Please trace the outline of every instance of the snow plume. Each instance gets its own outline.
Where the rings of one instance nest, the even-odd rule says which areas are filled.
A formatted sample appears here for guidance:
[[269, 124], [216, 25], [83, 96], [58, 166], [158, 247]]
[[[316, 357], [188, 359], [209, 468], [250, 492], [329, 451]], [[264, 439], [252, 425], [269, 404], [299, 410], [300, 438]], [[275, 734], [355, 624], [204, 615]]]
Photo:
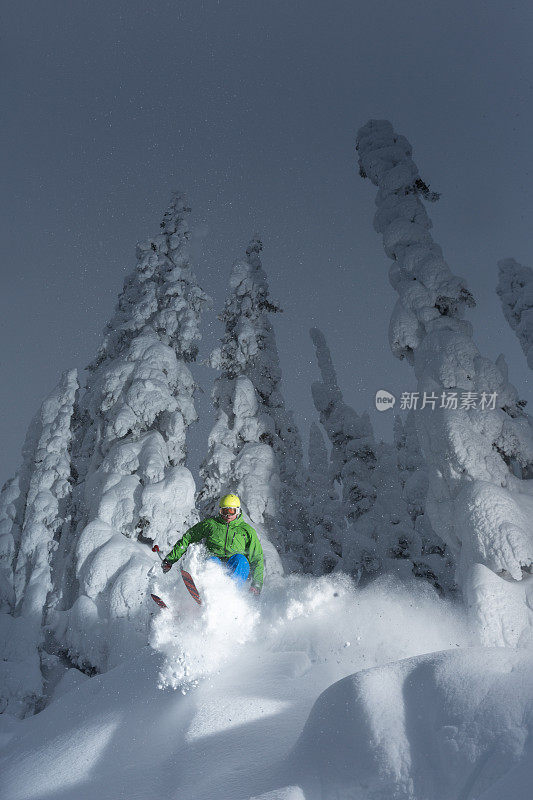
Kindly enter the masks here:
[[258, 604], [247, 591], [240, 590], [221, 565], [207, 559], [207, 553], [203, 547], [193, 547], [184, 559], [185, 568], [193, 575], [202, 600], [201, 606], [197, 605], [188, 594], [177, 567], [172, 573], [172, 578], [164, 576], [157, 581], [156, 590], [162, 596], [169, 607], [158, 613], [154, 621], [151, 643], [154, 649], [165, 655], [160, 671], [159, 682], [161, 687], [179, 688], [183, 693], [197, 685], [199, 680], [218, 671], [227, 662], [240, 656], [243, 644], [253, 637], [259, 618]]
[[113, 317], [104, 331], [104, 342], [91, 366], [86, 391], [82, 397], [73, 450], [78, 481], [74, 493], [76, 508], [70, 539], [70, 556], [65, 569], [62, 603], [55, 622], [56, 637], [76, 664], [86, 669], [104, 670], [115, 664], [148, 638], [149, 610], [147, 604], [148, 570], [155, 561], [146, 544], [156, 542], [164, 553], [197, 518], [194, 503], [195, 486], [191, 473], [184, 467], [187, 427], [197, 418], [194, 403], [195, 384], [187, 363], [196, 359], [200, 313], [208, 298], [197, 284], [190, 262], [188, 216], [190, 211], [182, 195], [175, 195], [162, 221], [160, 234], [137, 246], [137, 266], [126, 279]]
[[529, 267], [523, 266], [511, 258], [498, 261], [499, 273], [497, 292], [500, 298], [504, 314], [509, 324], [516, 334], [524, 352], [529, 367], [533, 370], [533, 270]]
[[64, 373], [58, 385], [44, 402], [30, 426], [23, 450], [23, 464], [17, 479], [8, 483], [2, 493], [2, 568], [4, 610], [9, 612], [0, 615], [1, 684], [2, 688], [1, 709], [20, 717], [35, 710], [43, 694], [43, 675], [53, 665], [54, 655], [45, 652], [45, 626], [53, 603], [54, 573], [57, 560], [56, 551], [64, 528], [70, 523], [71, 471], [70, 455], [71, 423], [78, 387], [76, 369]]
[[[210, 365], [222, 373], [215, 381], [213, 397], [217, 418], [209, 438], [209, 453], [201, 468], [204, 486], [200, 495], [201, 505], [208, 511], [214, 512], [217, 500], [225, 491], [234, 491], [240, 496], [253, 524], [264, 523], [269, 535], [284, 553], [297, 549], [301, 542], [294, 539], [300, 529], [302, 480], [302, 448], [299, 435], [291, 414], [286, 410], [280, 388], [281, 374], [275, 336], [269, 315], [282, 310], [270, 297], [267, 279], [260, 260], [261, 242], [254, 237], [247, 248], [245, 258], [235, 263], [230, 278], [232, 292], [220, 317], [226, 327], [221, 345], [211, 353]], [[291, 567], [299, 562], [295, 553]]]
[[329, 682], [356, 669], [366, 668], [419, 653], [426, 653], [446, 647], [463, 646], [471, 641], [464, 614], [453, 602], [440, 600], [432, 587], [413, 579], [398, 581], [394, 575], [382, 576], [361, 589], [343, 572], [317, 578], [300, 574], [277, 576], [265, 586], [259, 602], [237, 588], [221, 566], [211, 561], [202, 545], [190, 549], [184, 558], [184, 567], [193, 575], [202, 600], [200, 607], [190, 597], [176, 568], [156, 579], [154, 591], [166, 601], [168, 608], [156, 613], [153, 623], [151, 645], [164, 657], [159, 673], [159, 685], [186, 692], [198, 686], [202, 681], [228, 672], [238, 662], [238, 672], [260, 662], [269, 654], [289, 651], [298, 656], [307, 669], [313, 664], [326, 671]]
[[[416, 415], [418, 435], [428, 467], [429, 481], [426, 509], [435, 532], [447, 543], [458, 564], [458, 580], [484, 643], [512, 645], [531, 641], [533, 580], [530, 574], [533, 560], [533, 538], [530, 522], [533, 505], [532, 483], [515, 477], [516, 468], [529, 463], [533, 454], [531, 427], [513, 386], [509, 384], [500, 359], [496, 364], [481, 356], [472, 339], [472, 327], [462, 316], [475, 303], [463, 280], [452, 274], [430, 232], [431, 224], [421, 200], [436, 200], [418, 173], [408, 140], [396, 134], [388, 121], [370, 121], [358, 133], [359, 174], [370, 179], [378, 188], [374, 226], [383, 236], [384, 250], [392, 260], [389, 279], [399, 295], [390, 324], [390, 343], [395, 356], [408, 359], [415, 369], [421, 403]], [[468, 402], [473, 396], [485, 400], [484, 407]], [[490, 407], [490, 396], [495, 397], [494, 408]], [[456, 409], [450, 395], [458, 400]]]

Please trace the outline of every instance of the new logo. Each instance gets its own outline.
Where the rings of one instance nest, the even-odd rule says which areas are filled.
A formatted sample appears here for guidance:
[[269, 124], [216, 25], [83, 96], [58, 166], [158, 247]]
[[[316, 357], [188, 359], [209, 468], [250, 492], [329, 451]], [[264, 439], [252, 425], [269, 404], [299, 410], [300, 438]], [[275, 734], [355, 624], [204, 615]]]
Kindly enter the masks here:
[[389, 409], [392, 409], [396, 401], [395, 396], [385, 390], [382, 389], [377, 391], [375, 397], [375, 401], [376, 409], [380, 411], [385, 411]]

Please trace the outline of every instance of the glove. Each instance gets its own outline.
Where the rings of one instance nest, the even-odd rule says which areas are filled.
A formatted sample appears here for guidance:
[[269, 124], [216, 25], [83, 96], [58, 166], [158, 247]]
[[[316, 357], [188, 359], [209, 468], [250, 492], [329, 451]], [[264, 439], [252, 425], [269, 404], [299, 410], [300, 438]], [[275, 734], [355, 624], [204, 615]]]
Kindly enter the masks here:
[[168, 561], [166, 560], [167, 559], [163, 560], [161, 564], [161, 568], [164, 573], [166, 573], [171, 569], [172, 565], [172, 563]]
[[250, 587], [249, 591], [253, 596], [258, 597], [259, 597], [262, 588], [256, 585], [252, 584]]

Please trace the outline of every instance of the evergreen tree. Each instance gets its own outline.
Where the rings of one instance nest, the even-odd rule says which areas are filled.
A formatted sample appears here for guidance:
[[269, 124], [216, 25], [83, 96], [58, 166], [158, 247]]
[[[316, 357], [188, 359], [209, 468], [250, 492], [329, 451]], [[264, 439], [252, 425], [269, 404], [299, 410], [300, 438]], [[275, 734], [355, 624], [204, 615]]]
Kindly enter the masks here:
[[44, 679], [56, 655], [45, 652], [45, 629], [54, 586], [54, 567], [55, 553], [61, 533], [70, 520], [71, 472], [70, 452], [71, 424], [78, 385], [76, 369], [63, 374], [58, 385], [44, 402], [31, 424], [23, 448], [23, 463], [17, 479], [8, 483], [2, 493], [3, 601], [4, 614], [0, 614], [0, 648], [2, 652], [2, 709], [17, 716], [23, 716], [37, 709], [44, 692]]
[[408, 532], [405, 539], [398, 541], [398, 552], [400, 558], [410, 558], [413, 564], [413, 573], [430, 581], [440, 592], [447, 592], [454, 588], [454, 565], [446, 545], [434, 532], [425, 511], [425, 503], [428, 487], [427, 468], [420, 448], [416, 427], [415, 412], [410, 410], [404, 424], [398, 414], [394, 419], [394, 442], [399, 479], [401, 498], [406, 509], [408, 520]]
[[516, 334], [526, 357], [529, 367], [533, 369], [533, 270], [529, 267], [523, 266], [511, 258], [498, 261], [499, 273], [499, 280], [497, 288], [497, 292], [500, 298], [504, 314], [509, 324]]
[[[321, 331], [315, 327], [311, 332], [323, 381], [313, 384], [312, 391], [316, 406], [332, 444], [330, 475], [341, 489], [342, 502], [332, 500], [327, 507], [334, 511], [334, 520], [330, 520], [332, 550], [338, 556], [336, 567], [350, 572], [358, 581], [365, 581], [379, 574], [391, 572], [405, 578], [413, 575], [426, 579], [441, 592], [450, 587], [449, 572], [438, 549], [434, 549], [430, 531], [423, 524], [421, 507], [415, 511], [414, 504], [421, 501], [412, 481], [403, 495], [396, 447], [382, 442], [375, 443], [370, 421], [367, 413], [360, 416], [344, 402], [328, 347]], [[402, 428], [403, 437], [397, 447], [406, 446], [406, 435]], [[330, 555], [329, 564], [335, 560]]]
[[333, 550], [339, 557], [338, 567], [350, 573], [359, 580], [364, 575], [376, 573], [383, 564], [376, 551], [379, 546], [375, 525], [371, 523], [368, 514], [376, 502], [377, 493], [374, 474], [377, 463], [377, 450], [368, 414], [359, 415], [344, 402], [328, 346], [322, 332], [317, 328], [312, 328], [310, 332], [315, 348], [322, 380], [312, 384], [312, 395], [320, 420], [332, 445], [330, 460], [331, 479], [339, 487], [340, 498], [335, 507], [336, 523], [333, 529]]
[[339, 534], [343, 529], [344, 521], [342, 514], [342, 505], [337, 495], [332, 477], [331, 465], [321, 429], [317, 423], [313, 422], [310, 428], [308, 458], [309, 463], [305, 488], [305, 514], [306, 520], [305, 531], [309, 533], [304, 546], [304, 571], [319, 575], [331, 573], [341, 562], [342, 554], [342, 543]]
[[472, 326], [463, 319], [465, 311], [475, 303], [463, 280], [452, 274], [430, 232], [431, 224], [421, 200], [436, 200], [413, 163], [411, 145], [385, 121], [371, 121], [358, 132], [359, 172], [378, 187], [375, 229], [382, 234], [385, 251], [392, 261], [389, 278], [399, 297], [391, 318], [390, 337], [393, 354], [406, 359], [414, 366], [421, 405], [416, 414], [417, 429], [429, 476], [426, 510], [436, 534], [447, 543], [458, 565], [458, 580], [484, 642], [491, 644], [514, 644], [530, 637], [532, 602], [527, 598], [528, 586], [518, 587], [524, 573], [530, 571], [533, 560], [533, 539], [529, 522], [533, 501], [529, 484], [514, 475], [510, 463], [529, 464], [533, 450], [530, 426], [516, 392], [501, 370], [501, 365], [481, 356], [472, 339]]
[[198, 518], [194, 506], [195, 485], [191, 474], [185, 466], [187, 428], [196, 418], [194, 399], [195, 383], [187, 364], [197, 358], [200, 313], [208, 298], [198, 285], [190, 262], [188, 217], [190, 209], [181, 195], [176, 194], [163, 218], [159, 235], [137, 246], [137, 266], [126, 279], [114, 316], [105, 329], [103, 346], [90, 366], [86, 392], [80, 399], [80, 412], [74, 440], [74, 464], [77, 474], [74, 523], [71, 534], [70, 551], [62, 582], [61, 610], [57, 615], [55, 629], [58, 639], [68, 648], [71, 658], [83, 668], [107, 669], [145, 640], [150, 615], [145, 606], [147, 591], [147, 566], [154, 563], [148, 547], [140, 547], [136, 540], [155, 542], [165, 551]]
[[373, 477], [373, 472], [376, 466], [376, 446], [368, 412], [360, 416], [344, 402], [328, 347], [323, 333], [315, 326], [310, 332], [315, 348], [322, 380], [312, 384], [312, 392], [314, 403], [332, 446], [331, 461], [333, 479], [337, 481], [342, 491], [343, 513], [349, 521], [354, 521], [371, 509], [377, 497]]
[[[299, 435], [291, 414], [286, 410], [280, 388], [281, 372], [274, 331], [268, 315], [281, 312], [279, 305], [271, 299], [267, 279], [260, 260], [262, 242], [256, 237], [251, 240], [244, 259], [235, 262], [230, 279], [231, 293], [220, 316], [225, 328], [221, 344], [211, 355], [210, 364], [222, 373], [215, 381], [213, 397], [217, 418], [209, 438], [209, 453], [201, 468], [204, 485], [199, 498], [201, 506], [207, 512], [214, 513], [219, 496], [230, 489], [238, 493], [253, 524], [262, 526], [262, 537], [273, 540], [284, 554], [297, 550], [294, 537], [301, 511], [302, 475], [302, 450]], [[298, 558], [292, 558], [290, 566], [295, 567]]]
[[15, 605], [14, 580], [14, 565], [15, 553], [19, 546], [25, 503], [25, 491], [21, 492], [20, 475], [18, 474], [6, 482], [0, 493], [0, 612], [12, 612]]

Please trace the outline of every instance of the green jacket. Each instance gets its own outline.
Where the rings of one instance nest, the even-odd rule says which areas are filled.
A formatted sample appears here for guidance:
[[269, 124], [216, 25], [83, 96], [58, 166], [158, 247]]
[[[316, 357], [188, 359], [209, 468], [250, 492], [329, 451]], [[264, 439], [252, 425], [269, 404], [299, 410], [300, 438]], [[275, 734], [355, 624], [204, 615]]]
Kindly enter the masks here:
[[174, 546], [172, 550], [165, 558], [166, 562], [174, 563], [184, 554], [191, 543], [197, 543], [203, 541], [209, 552], [215, 556], [223, 559], [227, 559], [236, 554], [244, 554], [250, 564], [253, 585], [261, 589], [263, 582], [264, 560], [262, 547], [256, 532], [252, 526], [243, 521], [241, 516], [232, 522], [227, 522], [220, 516], [216, 516], [204, 520], [191, 527]]

